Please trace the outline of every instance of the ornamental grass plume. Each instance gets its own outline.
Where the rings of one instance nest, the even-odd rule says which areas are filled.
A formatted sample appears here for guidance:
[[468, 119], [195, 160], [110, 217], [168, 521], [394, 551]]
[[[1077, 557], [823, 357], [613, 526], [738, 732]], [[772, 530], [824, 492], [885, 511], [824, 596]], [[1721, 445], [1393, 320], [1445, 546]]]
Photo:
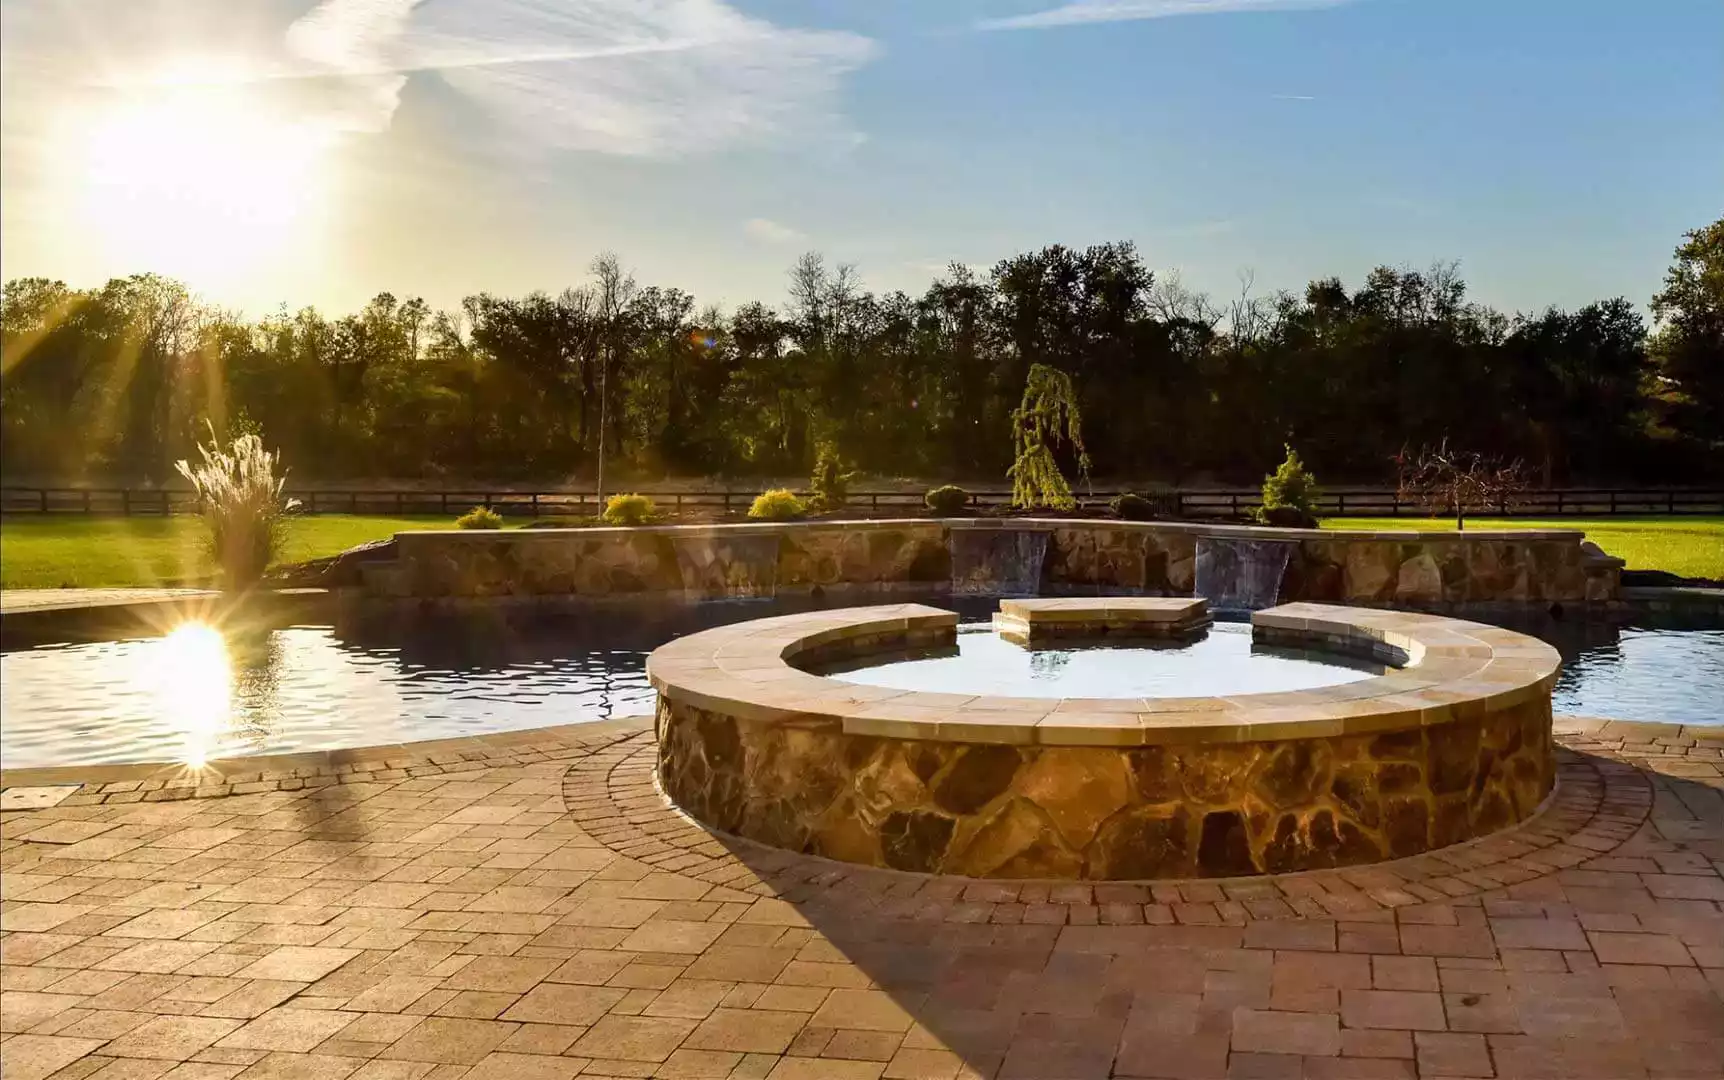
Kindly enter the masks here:
[[243, 433], [224, 448], [211, 425], [209, 443], [197, 445], [201, 461], [195, 465], [182, 458], [176, 464], [177, 471], [190, 482], [198, 496], [199, 508], [209, 532], [208, 543], [211, 557], [219, 565], [225, 587], [234, 592], [255, 586], [279, 550], [284, 536], [287, 517], [300, 505], [298, 500], [284, 497], [285, 469], [277, 476], [279, 455], [266, 450], [260, 435]]

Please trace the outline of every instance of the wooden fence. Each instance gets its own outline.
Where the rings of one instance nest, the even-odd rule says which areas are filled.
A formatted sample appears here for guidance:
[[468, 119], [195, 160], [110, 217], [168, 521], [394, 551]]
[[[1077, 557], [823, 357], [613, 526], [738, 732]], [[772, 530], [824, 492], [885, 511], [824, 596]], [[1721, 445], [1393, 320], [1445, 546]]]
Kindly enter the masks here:
[[[590, 491], [519, 491], [473, 488], [441, 491], [399, 489], [329, 490], [308, 489], [289, 493], [302, 501], [301, 512], [453, 517], [476, 505], [486, 505], [509, 517], [578, 517], [595, 515], [599, 505]], [[1724, 488], [1566, 488], [1529, 491], [1512, 505], [1472, 516], [1561, 517], [1632, 515], [1724, 515]], [[196, 511], [193, 492], [167, 488], [84, 488], [0, 487], [0, 511], [9, 514], [70, 514], [124, 516], [183, 514]], [[1260, 493], [1253, 488], [1157, 491], [1148, 495], [1163, 517], [1239, 518], [1260, 505]], [[1426, 517], [1424, 507], [1402, 500], [1392, 488], [1326, 490], [1318, 504], [1321, 516], [1368, 517]], [[662, 510], [727, 517], [745, 512], [758, 491], [748, 489], [716, 490], [660, 490], [648, 493]], [[871, 515], [924, 512], [920, 491], [852, 491], [848, 506]], [[1009, 490], [974, 491], [970, 502], [979, 508], [1008, 505]], [[1083, 506], [1102, 508], [1119, 491], [1098, 490], [1079, 494]]]

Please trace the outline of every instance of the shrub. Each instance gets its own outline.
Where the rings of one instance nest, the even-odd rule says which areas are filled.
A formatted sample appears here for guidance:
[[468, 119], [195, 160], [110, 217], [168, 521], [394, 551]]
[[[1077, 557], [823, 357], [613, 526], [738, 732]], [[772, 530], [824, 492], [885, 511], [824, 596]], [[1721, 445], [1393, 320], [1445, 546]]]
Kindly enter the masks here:
[[1264, 479], [1262, 490], [1262, 506], [1257, 518], [1266, 524], [1279, 524], [1283, 522], [1297, 522], [1297, 527], [1310, 527], [1316, 524], [1316, 507], [1321, 493], [1314, 476], [1309, 473], [1291, 446], [1285, 446], [1285, 458], [1275, 471]]
[[1284, 528], [1316, 528], [1319, 524], [1315, 517], [1295, 507], [1286, 506], [1260, 508], [1254, 515], [1255, 520], [1262, 525]]
[[298, 500], [284, 497], [285, 470], [276, 476], [279, 456], [266, 450], [259, 434], [243, 434], [223, 449], [211, 426], [210, 443], [197, 445], [201, 461], [195, 466], [183, 459], [176, 462], [176, 470], [192, 484], [209, 534], [209, 547], [229, 590], [245, 589], [259, 581], [280, 547], [288, 515], [299, 506]]
[[611, 525], [624, 526], [634, 526], [648, 524], [656, 518], [656, 506], [648, 495], [629, 493], [614, 495], [608, 498], [602, 516], [604, 522]]
[[1115, 497], [1109, 504], [1110, 509], [1115, 516], [1123, 520], [1142, 521], [1152, 520], [1157, 516], [1154, 504], [1150, 500], [1131, 492], [1126, 492]]
[[843, 507], [847, 501], [849, 483], [855, 474], [844, 470], [842, 463], [834, 449], [827, 447], [820, 450], [810, 482], [812, 495], [811, 506], [817, 511], [829, 511]]
[[929, 510], [938, 515], [949, 516], [963, 511], [970, 501], [970, 493], [961, 487], [954, 485], [945, 485], [928, 490], [924, 500]]
[[457, 528], [465, 530], [494, 530], [503, 528], [504, 521], [502, 515], [486, 506], [476, 506], [456, 520]]
[[802, 517], [807, 511], [807, 504], [793, 492], [788, 489], [770, 489], [756, 497], [747, 513], [750, 518], [770, 520], [787, 520]]

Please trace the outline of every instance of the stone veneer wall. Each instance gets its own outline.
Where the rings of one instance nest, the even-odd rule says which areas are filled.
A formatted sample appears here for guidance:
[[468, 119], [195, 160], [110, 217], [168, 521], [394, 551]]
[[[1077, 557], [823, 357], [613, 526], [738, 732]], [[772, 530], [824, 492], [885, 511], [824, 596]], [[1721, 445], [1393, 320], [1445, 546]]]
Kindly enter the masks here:
[[1191, 596], [1197, 537], [1204, 535], [1296, 541], [1278, 600], [1442, 609], [1473, 604], [1539, 604], [1609, 600], [1596, 575], [1590, 590], [1578, 532], [1557, 530], [1501, 532], [1332, 532], [1154, 522], [924, 519], [920, 520], [475, 532], [416, 532], [397, 534], [395, 560], [362, 566], [366, 593], [399, 598], [614, 597], [645, 594], [695, 599], [813, 590], [945, 592], [954, 587], [950, 535], [959, 530], [1000, 529], [1047, 533], [1048, 541], [1040, 591]]
[[658, 719], [661, 781], [668, 796], [704, 823], [769, 845], [879, 867], [977, 877], [1115, 880], [1238, 876], [1354, 865], [1413, 855], [1489, 833], [1528, 818], [1551, 790], [1555, 772], [1549, 695], [1545, 692], [1501, 710], [1422, 729], [1257, 743], [1116, 747], [974, 744], [868, 737], [781, 721], [753, 722], [660, 698]]

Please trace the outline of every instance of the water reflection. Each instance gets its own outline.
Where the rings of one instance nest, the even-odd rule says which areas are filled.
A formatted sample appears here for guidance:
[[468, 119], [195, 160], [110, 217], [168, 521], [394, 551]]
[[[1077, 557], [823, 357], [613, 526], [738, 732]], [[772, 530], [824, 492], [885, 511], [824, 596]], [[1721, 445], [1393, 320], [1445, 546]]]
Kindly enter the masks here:
[[[498, 608], [481, 617], [367, 614], [342, 617], [330, 625], [272, 627], [191, 622], [132, 640], [53, 645], [0, 652], [0, 762], [9, 767], [135, 761], [180, 761], [195, 766], [217, 757], [382, 744], [578, 722], [651, 711], [654, 695], [642, 671], [645, 655], [665, 640], [711, 626], [822, 605], [805, 600], [720, 602], [691, 607], [618, 608], [558, 615]], [[1555, 692], [1558, 712], [1694, 723], [1720, 723], [1717, 701], [1724, 700], [1724, 628], [1660, 620], [1627, 627], [1603, 621], [1509, 621], [1557, 645], [1566, 663]], [[1111, 692], [1086, 671], [1094, 658], [1038, 651], [1027, 655], [1013, 646], [1026, 679], [1049, 689], [1070, 682], [1073, 696], [1100, 696]], [[993, 600], [958, 598], [942, 603], [970, 621], [991, 616]], [[1227, 660], [1213, 669], [1225, 692], [1245, 692]], [[1243, 627], [1222, 625], [1213, 636], [1243, 635]], [[1273, 651], [1256, 646], [1238, 662]], [[1009, 693], [991, 678], [989, 692]]]

